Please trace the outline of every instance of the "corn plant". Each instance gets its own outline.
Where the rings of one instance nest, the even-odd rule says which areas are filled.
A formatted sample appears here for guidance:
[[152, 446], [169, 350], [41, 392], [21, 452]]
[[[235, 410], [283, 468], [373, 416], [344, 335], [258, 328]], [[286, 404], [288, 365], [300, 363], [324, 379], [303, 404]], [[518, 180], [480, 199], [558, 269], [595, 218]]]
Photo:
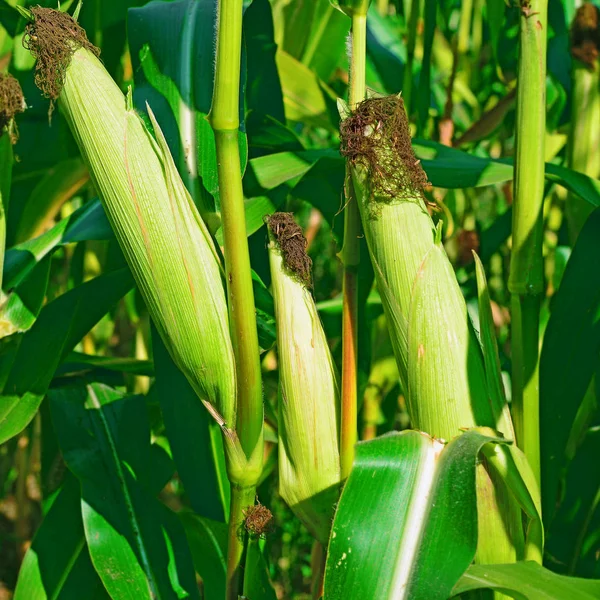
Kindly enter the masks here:
[[370, 2], [366, 0], [159, 0], [48, 3], [0, 1], [0, 553], [0, 584], [14, 600], [57, 598], [315, 600], [502, 598], [589, 600], [600, 596], [598, 329], [600, 286], [600, 186], [597, 160], [599, 11], [594, 4], [530, 2]]

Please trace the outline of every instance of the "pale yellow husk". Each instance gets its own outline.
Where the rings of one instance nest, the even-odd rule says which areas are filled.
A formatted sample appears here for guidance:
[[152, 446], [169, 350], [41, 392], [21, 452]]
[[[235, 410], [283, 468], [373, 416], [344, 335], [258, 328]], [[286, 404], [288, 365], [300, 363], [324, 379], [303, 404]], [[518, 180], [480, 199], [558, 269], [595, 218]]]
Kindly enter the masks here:
[[277, 340], [280, 386], [279, 419], [279, 490], [282, 497], [313, 535], [323, 544], [328, 540], [336, 500], [339, 494], [340, 470], [338, 421], [339, 394], [338, 377], [312, 295], [306, 287], [284, 267], [281, 254], [275, 241], [269, 243], [270, 264], [277, 325]]
[[188, 192], [179, 177], [161, 130], [151, 114], [157, 141], [152, 138], [138, 115], [96, 57], [85, 48], [74, 52], [58, 103], [73, 132], [116, 236], [153, 320], [172, 358], [185, 375], [202, 401], [221, 425], [231, 428], [235, 425], [236, 382], [233, 351], [230, 338], [225, 296], [218, 259], [211, 239]]

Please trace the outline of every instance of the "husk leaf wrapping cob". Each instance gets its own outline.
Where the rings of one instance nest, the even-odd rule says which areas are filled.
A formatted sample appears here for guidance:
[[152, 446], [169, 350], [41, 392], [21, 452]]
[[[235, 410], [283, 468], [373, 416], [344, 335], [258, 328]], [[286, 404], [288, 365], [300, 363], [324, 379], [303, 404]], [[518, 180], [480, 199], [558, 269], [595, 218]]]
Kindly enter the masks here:
[[24, 111], [26, 106], [22, 91], [19, 82], [12, 75], [0, 73], [0, 339], [23, 329], [11, 319], [7, 306], [8, 298], [2, 290], [4, 257], [6, 242], [6, 217], [8, 210], [14, 159], [13, 147], [18, 138], [18, 130], [15, 121], [15, 116]]
[[327, 544], [340, 480], [339, 435], [338, 428], [339, 390], [338, 377], [310, 288], [311, 264], [305, 253], [305, 239], [290, 213], [277, 213], [268, 219], [269, 237], [269, 253], [277, 326], [277, 342], [280, 378], [279, 425], [279, 493], [319, 542]]
[[[512, 424], [504, 403], [489, 391], [481, 346], [469, 318], [466, 305], [451, 265], [441, 244], [441, 233], [435, 226], [428, 212], [422, 190], [428, 180], [412, 150], [408, 123], [402, 100], [399, 96], [367, 99], [351, 113], [340, 104], [342, 152], [349, 162], [353, 184], [397, 363], [413, 427], [447, 440], [459, 435], [462, 430], [478, 426], [491, 427], [514, 440]], [[485, 468], [478, 470], [478, 489], [480, 542], [477, 559], [482, 562], [511, 562], [517, 559], [523, 548], [520, 512], [502, 485], [493, 485]]]
[[[231, 441], [236, 417], [236, 378], [220, 264], [210, 235], [178, 173], [159, 125], [149, 109], [156, 139], [148, 132], [142, 120], [102, 65], [82, 30], [72, 18], [64, 13], [38, 7], [31, 10], [34, 20], [27, 27], [26, 44], [37, 58], [36, 81], [49, 98], [57, 100], [78, 144], [115, 234], [158, 331], [174, 361], [185, 375], [200, 398]], [[230, 451], [237, 452], [235, 443], [226, 445]]]

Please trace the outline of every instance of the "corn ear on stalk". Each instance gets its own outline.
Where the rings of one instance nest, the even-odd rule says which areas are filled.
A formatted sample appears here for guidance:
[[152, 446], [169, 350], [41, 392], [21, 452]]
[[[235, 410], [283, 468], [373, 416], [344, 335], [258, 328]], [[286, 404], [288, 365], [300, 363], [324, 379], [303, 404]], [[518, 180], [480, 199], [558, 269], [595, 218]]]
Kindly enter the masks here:
[[[405, 110], [400, 96], [365, 100], [351, 114], [341, 105], [342, 119], [341, 128], [342, 152], [347, 158], [378, 287], [382, 300], [403, 389], [407, 391], [407, 406], [413, 427], [449, 441], [467, 427], [486, 426], [501, 431], [508, 439], [514, 439], [512, 423], [500, 399], [496, 402], [488, 391], [482, 350], [469, 318], [466, 305], [451, 265], [441, 244], [441, 231], [435, 227], [426, 207], [422, 189], [427, 183], [426, 176], [413, 153]], [[480, 545], [478, 549], [478, 560], [488, 562], [511, 562], [517, 559], [523, 547], [520, 511], [503, 486], [494, 486], [487, 472], [481, 467], [478, 474], [478, 485]]]
[[311, 292], [311, 262], [305, 251], [306, 240], [291, 213], [277, 213], [268, 218], [269, 238], [269, 254], [277, 327], [277, 339], [280, 379], [279, 428], [279, 468], [280, 494], [317, 540], [325, 544], [328, 540], [340, 479], [338, 419], [339, 393], [337, 374]]
[[[434, 436], [449, 439], [457, 435], [462, 428], [478, 425], [492, 427], [512, 438], [511, 424], [503, 416], [502, 407], [491, 406], [488, 400], [482, 352], [468, 317], [466, 305], [434, 224], [427, 210], [422, 191], [428, 180], [412, 150], [408, 125], [401, 97], [367, 99], [341, 123], [342, 152], [348, 159], [377, 283], [381, 295], [403, 388], [408, 391], [407, 404], [413, 424]], [[445, 403], [444, 411], [440, 414], [440, 405]]]
[[9, 140], [13, 145], [17, 140], [17, 128], [14, 120], [15, 116], [25, 111], [26, 106], [22, 90], [19, 83], [16, 78], [9, 74], [0, 73], [0, 139], [7, 135]]
[[13, 146], [16, 142], [18, 137], [18, 130], [15, 121], [15, 116], [24, 111], [26, 106], [22, 91], [19, 83], [12, 75], [0, 73], [0, 338], [10, 335], [21, 329], [13, 321], [7, 313], [7, 306], [8, 298], [2, 291], [4, 257], [6, 241], [6, 217], [8, 210], [14, 159]]
[[38, 7], [31, 10], [35, 20], [27, 26], [26, 43], [38, 61], [36, 67], [36, 82], [47, 96], [57, 100], [78, 144], [116, 236], [153, 320], [170, 354], [214, 417], [227, 433], [235, 424], [236, 379], [226, 304], [219, 262], [210, 236], [178, 173], [161, 130], [149, 109], [157, 141], [150, 135], [141, 119], [106, 71], [77, 23], [64, 13]]
[[[600, 9], [587, 1], [577, 11], [571, 29], [572, 79], [573, 84], [571, 126], [568, 147], [568, 167], [595, 178], [600, 177]], [[573, 242], [594, 207], [575, 194], [569, 194], [566, 206], [566, 213], [570, 236]]]

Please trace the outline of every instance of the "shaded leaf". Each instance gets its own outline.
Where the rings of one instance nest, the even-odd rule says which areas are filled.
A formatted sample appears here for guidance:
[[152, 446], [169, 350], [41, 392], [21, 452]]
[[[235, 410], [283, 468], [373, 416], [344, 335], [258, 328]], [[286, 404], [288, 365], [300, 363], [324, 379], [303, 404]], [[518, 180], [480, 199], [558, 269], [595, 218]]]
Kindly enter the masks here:
[[265, 541], [255, 537], [251, 537], [248, 541], [244, 574], [244, 584], [243, 582], [244, 595], [249, 598], [256, 598], [262, 600], [277, 600], [277, 595], [271, 583], [268, 572], [268, 566], [266, 554], [266, 546]]
[[600, 455], [600, 428], [596, 426], [588, 431], [568, 468], [564, 485], [564, 498], [549, 528], [546, 549], [553, 570], [566, 574], [588, 577], [600, 578], [600, 471], [597, 467], [598, 459]]
[[559, 482], [562, 470], [566, 464], [566, 447], [572, 425], [596, 367], [598, 352], [600, 348], [600, 270], [589, 267], [591, 263], [598, 261], [600, 256], [600, 209], [596, 209], [590, 216], [579, 236], [566, 267], [561, 284], [552, 301], [550, 318], [545, 332], [540, 361], [540, 413], [541, 435], [541, 466], [543, 513], [548, 523], [553, 514], [559, 497]]
[[186, 511], [182, 511], [178, 515], [185, 531], [196, 571], [202, 578], [207, 599], [212, 598], [216, 599], [225, 597], [227, 559], [227, 544], [228, 528], [226, 524], [217, 522], [198, 516]]
[[85, 540], [80, 506], [81, 502], [79, 484], [73, 476], [67, 478], [36, 534], [23, 560], [13, 600], [45, 600], [49, 599], [72, 600], [80, 600], [83, 596], [92, 600], [109, 599], [108, 595], [93, 567]]
[[49, 394], [54, 425], [66, 464], [81, 482], [83, 526], [94, 566], [112, 598], [199, 597], [194, 576], [191, 558], [183, 530], [176, 516], [154, 498], [155, 488], [150, 441], [150, 433], [144, 398], [140, 396], [125, 397], [104, 385], [95, 385], [50, 390]]
[[129, 270], [121, 269], [98, 277], [67, 292], [45, 306], [32, 328], [26, 333], [13, 353], [1, 357], [0, 370], [8, 371], [0, 398], [0, 444], [19, 433], [33, 418], [61, 361], [100, 319], [134, 284]]
[[185, 377], [174, 364], [160, 337], [152, 328], [152, 343], [156, 373], [156, 382], [161, 409], [174, 461], [182, 482], [189, 497], [191, 506], [199, 515], [223, 522], [229, 513], [229, 487], [224, 460], [224, 452], [220, 428], [209, 414]]

